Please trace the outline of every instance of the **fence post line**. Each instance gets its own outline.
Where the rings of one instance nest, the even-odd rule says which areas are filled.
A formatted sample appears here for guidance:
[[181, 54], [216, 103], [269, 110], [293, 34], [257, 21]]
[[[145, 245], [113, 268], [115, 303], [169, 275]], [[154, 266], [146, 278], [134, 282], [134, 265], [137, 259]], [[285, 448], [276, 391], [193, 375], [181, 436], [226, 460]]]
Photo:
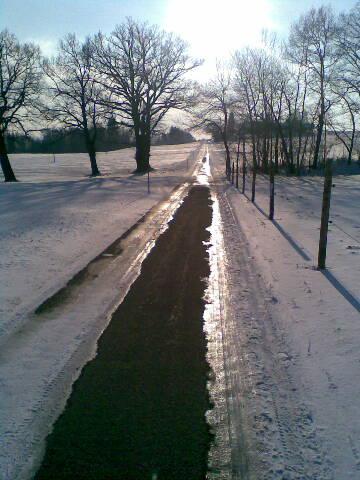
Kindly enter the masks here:
[[318, 258], [318, 269], [326, 269], [327, 238], [330, 209], [331, 198], [332, 180], [332, 159], [327, 159], [325, 166], [324, 184], [322, 206], [321, 222], [320, 231], [319, 245]]

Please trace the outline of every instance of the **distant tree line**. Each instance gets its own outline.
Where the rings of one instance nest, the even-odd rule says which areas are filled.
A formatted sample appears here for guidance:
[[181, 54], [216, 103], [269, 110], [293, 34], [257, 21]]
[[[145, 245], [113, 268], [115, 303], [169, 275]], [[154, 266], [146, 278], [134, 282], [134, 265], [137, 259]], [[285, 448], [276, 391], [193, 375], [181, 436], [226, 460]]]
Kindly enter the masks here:
[[[38, 137], [17, 133], [11, 133], [7, 135], [6, 142], [8, 153], [87, 153], [87, 148], [83, 133], [80, 129], [73, 128], [71, 129], [57, 128], [59, 129], [50, 129], [44, 132], [42, 136]], [[110, 127], [98, 127], [96, 147], [98, 151], [110, 151], [128, 147], [134, 144], [133, 139], [129, 130], [118, 127], [111, 128]]]
[[[9, 154], [20, 153], [30, 153], [34, 154], [39, 153], [87, 153], [87, 148], [83, 133], [80, 129], [48, 129], [40, 138], [19, 133], [9, 133], [6, 138], [7, 150]], [[135, 146], [135, 142], [130, 130], [117, 126], [111, 127], [98, 127], [96, 146], [98, 151], [103, 152], [117, 150], [130, 147]], [[172, 126], [168, 132], [163, 132], [153, 136], [152, 144], [157, 145], [164, 145], [188, 143], [196, 141], [190, 132], [185, 131], [180, 128]]]
[[57, 56], [44, 60], [37, 45], [19, 43], [15, 36], [6, 31], [0, 32], [0, 161], [6, 182], [16, 180], [7, 153], [18, 142], [38, 144], [38, 140], [28, 141], [10, 137], [15, 133], [27, 134], [43, 125], [45, 144], [63, 135], [63, 146], [73, 144], [85, 149], [89, 156], [92, 175], [99, 175], [95, 152], [102, 149], [108, 136], [108, 122], [115, 121], [120, 139], [108, 141], [120, 145], [127, 144], [127, 130], [135, 147], [136, 172], [147, 172], [150, 168], [150, 145], [159, 140], [163, 119], [171, 109], [192, 111], [197, 118], [194, 126], [203, 127], [224, 144], [226, 172], [230, 176], [234, 151], [252, 171], [254, 183], [257, 171], [283, 171], [299, 174], [306, 169], [316, 169], [322, 166], [331, 146], [331, 138], [336, 137], [346, 152], [347, 162], [351, 164], [357, 150], [356, 135], [360, 109], [360, 1], [348, 12], [335, 15], [330, 7], [313, 8], [293, 23], [287, 41], [279, 41], [274, 33], [263, 32], [263, 48], [244, 48], [233, 53], [231, 62], [219, 64], [215, 78], [200, 87], [186, 76], [202, 62], [189, 56], [187, 45], [180, 39], [153, 26], [128, 19], [107, 36], [99, 33], [80, 42], [72, 33], [59, 42]]
[[316, 169], [323, 165], [335, 137], [343, 146], [348, 164], [352, 163], [357, 146], [356, 138], [360, 109], [360, 1], [349, 12], [335, 15], [330, 7], [313, 8], [292, 24], [287, 41], [278, 41], [275, 33], [263, 32], [263, 48], [245, 48], [234, 52], [230, 62], [219, 64], [216, 76], [202, 88], [200, 104], [197, 111], [198, 125], [206, 128], [216, 140], [224, 143], [226, 173], [230, 179], [234, 153], [237, 160], [242, 157], [244, 166], [252, 170], [253, 176], [252, 198], [255, 197], [256, 171], [277, 172], [282, 169], [289, 173], [301, 174], [304, 169]]
[[[95, 153], [102, 149], [116, 148], [133, 143], [135, 147], [136, 172], [142, 173], [150, 169], [150, 150], [153, 137], [158, 136], [162, 121], [170, 109], [189, 109], [194, 105], [197, 97], [194, 82], [187, 79], [186, 74], [200, 65], [202, 61], [189, 57], [186, 43], [172, 34], [161, 31], [158, 27], [128, 19], [122, 24], [117, 26], [109, 36], [99, 33], [80, 42], [74, 34], [69, 34], [59, 43], [57, 56], [50, 58], [42, 58], [39, 46], [29, 43], [21, 44], [14, 35], [5, 30], [0, 33], [0, 164], [6, 181], [17, 181], [8, 156], [8, 151], [17, 151], [20, 146], [31, 151], [38, 149], [48, 151], [84, 150], [88, 153], [93, 177], [100, 174]], [[173, 138], [181, 136], [177, 130], [162, 137], [162, 141], [171, 142]], [[27, 138], [28, 134], [40, 130], [44, 132], [42, 138]]]
[[171, 126], [168, 132], [163, 132], [155, 136], [153, 143], [159, 145], [171, 145], [187, 143], [195, 142], [196, 141], [192, 134], [176, 126]]

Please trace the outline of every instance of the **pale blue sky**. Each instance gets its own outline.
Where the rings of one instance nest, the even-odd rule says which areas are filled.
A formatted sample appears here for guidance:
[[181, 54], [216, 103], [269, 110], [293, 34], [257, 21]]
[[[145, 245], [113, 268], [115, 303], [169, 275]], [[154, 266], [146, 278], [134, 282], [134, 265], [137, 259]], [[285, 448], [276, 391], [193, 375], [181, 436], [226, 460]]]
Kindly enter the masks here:
[[277, 31], [281, 35], [285, 35], [291, 23], [300, 15], [313, 6], [329, 4], [337, 11], [348, 9], [355, 4], [355, 0], [278, 0], [0, 0], [0, 29], [7, 28], [22, 40], [33, 40], [40, 44], [45, 54], [52, 53], [58, 40], [68, 32], [75, 32], [81, 37], [99, 30], [109, 34], [114, 26], [128, 16], [158, 24], [165, 29], [175, 31], [191, 44], [193, 54], [206, 59], [208, 64], [213, 64], [215, 58], [225, 56], [235, 48], [239, 48], [247, 44], [256, 45], [259, 41], [262, 29], [266, 28]]

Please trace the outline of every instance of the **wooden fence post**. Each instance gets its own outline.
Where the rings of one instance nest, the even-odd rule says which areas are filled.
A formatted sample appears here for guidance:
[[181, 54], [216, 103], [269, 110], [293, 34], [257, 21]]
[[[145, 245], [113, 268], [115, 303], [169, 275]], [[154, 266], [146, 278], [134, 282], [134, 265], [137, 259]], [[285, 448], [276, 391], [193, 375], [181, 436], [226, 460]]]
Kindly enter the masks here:
[[236, 163], [236, 187], [238, 190], [239, 186], [239, 156], [237, 156]]
[[270, 170], [269, 174], [270, 184], [270, 191], [269, 210], [269, 219], [272, 220], [274, 219], [274, 206], [275, 186], [274, 169], [272, 160], [270, 157]]
[[147, 189], [149, 195], [150, 193], [150, 173], [148, 169], [147, 176]]
[[233, 186], [234, 184], [234, 177], [235, 171], [234, 162], [232, 162], [231, 177], [231, 182]]
[[330, 209], [331, 198], [332, 178], [332, 159], [327, 159], [325, 167], [324, 186], [323, 192], [322, 209], [321, 219], [320, 234], [319, 244], [318, 259], [318, 269], [326, 269], [327, 238]]
[[237, 190], [239, 186], [239, 167], [240, 149], [240, 144], [241, 142], [240, 133], [239, 131], [239, 136], [237, 145], [236, 160], [236, 186]]
[[251, 202], [254, 203], [255, 201], [256, 189], [256, 185], [257, 167], [256, 163], [254, 162], [253, 166], [252, 177], [252, 185]]
[[245, 194], [246, 178], [246, 159], [244, 155], [243, 157], [243, 162], [242, 179], [242, 194]]

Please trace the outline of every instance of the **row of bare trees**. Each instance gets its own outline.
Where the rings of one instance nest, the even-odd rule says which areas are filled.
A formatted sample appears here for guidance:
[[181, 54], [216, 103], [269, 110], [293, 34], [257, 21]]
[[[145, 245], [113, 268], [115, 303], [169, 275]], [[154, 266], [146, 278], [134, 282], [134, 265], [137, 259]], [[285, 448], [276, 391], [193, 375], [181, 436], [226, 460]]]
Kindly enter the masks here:
[[150, 170], [150, 145], [152, 135], [170, 109], [191, 108], [195, 98], [193, 83], [185, 78], [187, 73], [200, 65], [201, 61], [191, 58], [187, 52], [187, 45], [181, 39], [147, 24], [138, 23], [128, 18], [125, 23], [116, 27], [113, 33], [107, 37], [100, 33], [81, 42], [72, 34], [65, 37], [59, 44], [57, 57], [49, 59], [43, 59], [37, 46], [30, 44], [20, 44], [15, 36], [6, 31], [0, 32], [0, 159], [5, 181], [16, 181], [6, 149], [6, 133], [18, 129], [26, 133], [39, 129], [39, 124], [57, 126], [80, 129], [83, 133], [93, 176], [99, 175], [96, 157], [96, 137], [98, 127], [110, 118], [115, 119], [117, 123], [133, 130], [136, 146], [136, 171], [140, 173]]
[[360, 111], [360, 1], [350, 12], [336, 16], [328, 6], [310, 10], [293, 24], [287, 42], [279, 42], [275, 34], [263, 33], [263, 48], [245, 48], [235, 52], [227, 65], [219, 65], [216, 77], [203, 88], [201, 106], [198, 113], [202, 123], [215, 138], [224, 143], [226, 171], [230, 178], [232, 144], [238, 145], [232, 151], [243, 152], [244, 162], [248, 161], [253, 171], [253, 182], [252, 195], [254, 199], [256, 172], [260, 169], [266, 172], [277, 171], [282, 167], [291, 173], [300, 173], [305, 167], [317, 169], [322, 164], [329, 149], [329, 132], [336, 136], [346, 150], [348, 163], [352, 162], [356, 141], [356, 128]]
[[202, 63], [192, 58], [187, 54], [187, 45], [180, 39], [155, 27], [128, 19], [108, 36], [100, 33], [81, 42], [73, 34], [60, 41], [57, 56], [51, 59], [43, 59], [37, 46], [30, 44], [20, 44], [15, 37], [6, 31], [0, 33], [0, 161], [6, 182], [15, 180], [6, 149], [5, 137], [10, 130], [19, 129], [25, 132], [38, 129], [40, 124], [79, 129], [83, 132], [93, 175], [99, 174], [96, 158], [96, 139], [98, 126], [110, 118], [133, 131], [136, 144], [136, 164], [138, 173], [150, 170], [150, 139], [169, 109], [195, 110], [198, 125], [204, 127], [224, 143], [226, 171], [230, 176], [233, 143], [251, 168], [253, 176], [252, 196], [255, 196], [256, 171], [275, 172], [284, 167], [291, 173], [300, 173], [304, 166], [317, 169], [328, 151], [329, 132], [337, 136], [347, 153], [348, 162], [351, 163], [356, 145], [356, 128], [360, 107], [360, 1], [350, 12], [335, 16], [329, 7], [312, 9], [293, 24], [287, 42], [278, 42], [275, 35], [264, 35], [264, 47], [260, 49], [248, 48], [235, 52], [230, 65], [219, 64], [217, 76], [202, 88], [189, 81], [186, 74]]

